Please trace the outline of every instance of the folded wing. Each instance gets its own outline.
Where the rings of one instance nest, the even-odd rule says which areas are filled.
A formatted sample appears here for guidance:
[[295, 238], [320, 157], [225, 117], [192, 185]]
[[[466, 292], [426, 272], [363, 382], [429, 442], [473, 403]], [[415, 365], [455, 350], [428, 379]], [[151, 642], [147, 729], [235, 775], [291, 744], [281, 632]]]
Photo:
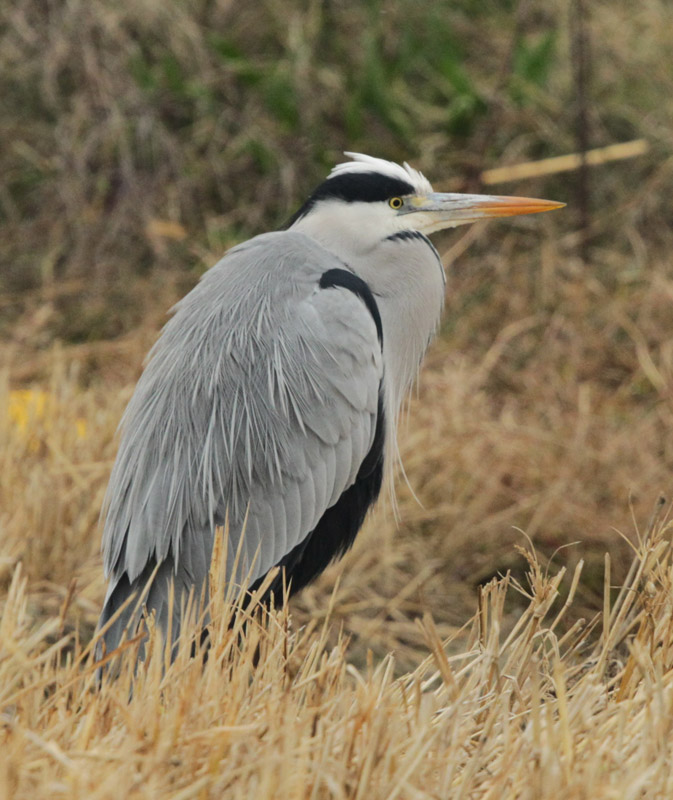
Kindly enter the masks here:
[[[295, 591], [349, 547], [381, 485], [384, 430], [383, 426], [381, 331], [375, 301], [365, 284], [329, 253], [305, 236], [290, 231], [258, 237], [235, 249], [207, 273], [197, 287], [180, 302], [155, 347], [123, 419], [121, 443], [107, 493], [103, 550], [110, 585], [100, 624], [105, 624], [131, 593], [140, 591], [155, 567], [158, 571], [145, 603], [167, 630], [169, 584], [174, 580], [177, 598], [170, 630], [178, 635], [180, 598], [193, 588], [198, 597], [206, 582], [216, 526], [228, 525], [227, 579], [238, 584], [257, 584], [274, 565], [282, 565]], [[131, 604], [104, 636], [108, 651], [116, 647], [125, 627], [134, 623]]]

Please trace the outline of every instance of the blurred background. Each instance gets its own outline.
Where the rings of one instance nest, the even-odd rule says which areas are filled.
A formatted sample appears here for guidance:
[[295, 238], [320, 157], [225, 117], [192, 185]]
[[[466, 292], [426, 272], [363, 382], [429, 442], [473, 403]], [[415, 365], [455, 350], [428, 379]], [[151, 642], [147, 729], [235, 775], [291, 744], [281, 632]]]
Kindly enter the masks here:
[[[19, 562], [28, 578], [34, 624], [55, 613], [89, 636], [104, 594], [97, 517], [116, 446], [115, 427], [168, 310], [232, 244], [281, 225], [347, 149], [413, 163], [438, 189], [547, 197], [569, 205], [554, 214], [457, 230], [437, 238], [449, 278], [442, 334], [430, 352], [401, 437], [408, 482], [399, 481], [400, 524], [387, 507], [376, 511], [351, 554], [295, 600], [296, 619], [322, 618], [338, 575], [336, 615], [352, 638], [353, 653], [395, 651], [402, 666], [413, 664], [421, 641], [414, 619], [429, 610], [446, 636], [473, 614], [480, 585], [508, 570], [525, 585], [526, 563], [517, 549], [531, 539], [543, 562], [572, 569], [585, 561], [573, 621], [602, 607], [605, 552], [617, 582], [660, 496], [670, 496], [673, 483], [673, 214], [673, 59], [673, 7], [664, 0], [561, 0], [308, 1], [146, 0], [18, 0], [0, 8], [0, 587], [3, 593]], [[514, 166], [534, 162], [523, 175]]]

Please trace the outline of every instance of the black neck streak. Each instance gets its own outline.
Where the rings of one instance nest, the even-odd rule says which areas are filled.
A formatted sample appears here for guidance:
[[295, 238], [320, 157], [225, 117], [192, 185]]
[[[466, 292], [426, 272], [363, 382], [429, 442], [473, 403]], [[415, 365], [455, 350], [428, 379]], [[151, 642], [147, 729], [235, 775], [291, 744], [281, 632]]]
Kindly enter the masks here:
[[419, 231], [409, 230], [403, 230], [385, 238], [388, 241], [406, 241], [419, 240], [426, 244], [433, 252], [438, 260], [441, 262], [440, 255], [431, 241], [427, 236]]

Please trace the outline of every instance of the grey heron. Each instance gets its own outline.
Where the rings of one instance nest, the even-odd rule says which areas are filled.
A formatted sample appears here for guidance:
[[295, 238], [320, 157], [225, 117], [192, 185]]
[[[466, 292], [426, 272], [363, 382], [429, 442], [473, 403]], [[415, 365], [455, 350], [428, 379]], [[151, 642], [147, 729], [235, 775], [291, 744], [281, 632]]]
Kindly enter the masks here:
[[[216, 529], [227, 524], [227, 580], [254, 588], [275, 565], [282, 568], [270, 589], [281, 589], [283, 577], [292, 593], [298, 591], [350, 547], [397, 456], [396, 420], [439, 322], [445, 290], [444, 268], [427, 234], [478, 220], [547, 211], [564, 204], [534, 199], [434, 192], [426, 178], [412, 167], [349, 152], [350, 161], [337, 165], [282, 230], [260, 235], [231, 249], [177, 305], [152, 350], [122, 420], [120, 443], [104, 504], [103, 563], [110, 583], [99, 623], [108, 653], [117, 647], [125, 629], [137, 626], [142, 615], [155, 612], [157, 624], [175, 640], [181, 627], [181, 608], [188, 593], [206, 591]], [[140, 593], [153, 575], [140, 609], [127, 599]], [[174, 604], [169, 608], [170, 583], [174, 585]]]

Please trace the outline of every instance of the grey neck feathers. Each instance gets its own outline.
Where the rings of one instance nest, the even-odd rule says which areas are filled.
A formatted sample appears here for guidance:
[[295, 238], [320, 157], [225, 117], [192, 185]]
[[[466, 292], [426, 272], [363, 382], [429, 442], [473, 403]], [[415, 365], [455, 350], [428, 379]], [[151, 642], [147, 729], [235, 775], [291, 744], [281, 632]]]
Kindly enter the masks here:
[[386, 455], [387, 467], [387, 483], [394, 501], [393, 474], [400, 461], [397, 445], [397, 424], [400, 411], [416, 379], [424, 354], [438, 327], [444, 302], [445, 280], [443, 268], [435, 249], [423, 238], [410, 237], [405, 240], [383, 240], [377, 248], [361, 260], [352, 255], [347, 265], [368, 283], [373, 293], [380, 312], [383, 331], [383, 346], [385, 370], [384, 381], [389, 449]]

